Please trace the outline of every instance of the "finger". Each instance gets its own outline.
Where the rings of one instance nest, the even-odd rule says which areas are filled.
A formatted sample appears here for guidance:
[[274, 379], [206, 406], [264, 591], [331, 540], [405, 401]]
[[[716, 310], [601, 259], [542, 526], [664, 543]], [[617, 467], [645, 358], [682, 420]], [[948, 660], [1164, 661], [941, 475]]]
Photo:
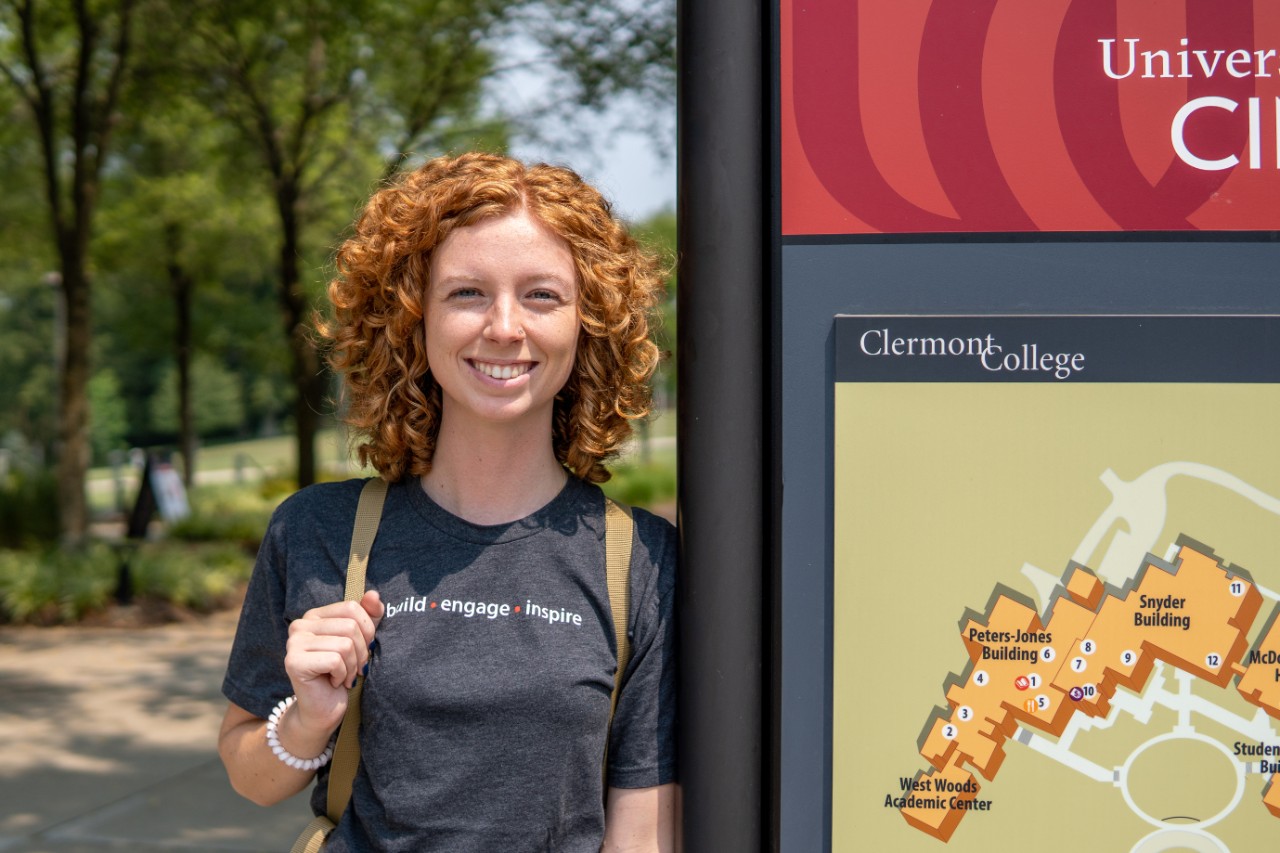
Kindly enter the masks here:
[[286, 659], [286, 670], [297, 694], [302, 695], [309, 685], [324, 684], [336, 690], [350, 687], [349, 662], [339, 650], [327, 650], [307, 649], [291, 653]]
[[365, 593], [360, 602], [361, 607], [369, 616], [374, 625], [375, 629], [380, 622], [385, 612], [385, 606], [381, 601], [379, 593], [375, 590], [370, 590]]
[[344, 601], [327, 605], [306, 612], [301, 621], [308, 625], [312, 620], [350, 620], [355, 624], [356, 628], [365, 638], [364, 645], [367, 646], [372, 642], [376, 628], [376, 624], [361, 602]]
[[364, 622], [372, 622], [361, 602], [351, 601], [339, 601], [306, 611], [302, 618], [309, 619], [349, 618]]
[[350, 635], [300, 634], [290, 638], [286, 648], [286, 670], [303, 681], [327, 677], [333, 687], [350, 687], [361, 664], [361, 652], [364, 648], [354, 641]]
[[344, 639], [354, 651], [355, 659], [361, 667], [367, 659], [370, 642], [369, 638], [372, 634], [372, 621], [365, 613], [362, 620], [370, 625], [369, 630], [363, 629], [360, 620], [343, 617], [317, 618], [307, 618], [293, 622], [289, 627], [290, 642], [296, 637], [303, 638], [314, 636], [336, 637]]
[[[336, 649], [349, 656], [357, 668], [363, 667], [369, 655], [368, 631], [362, 629], [361, 620], [342, 617], [300, 620], [290, 623], [287, 649], [295, 647], [302, 651], [311, 648], [326, 650]], [[362, 620], [372, 626], [372, 621], [365, 613]]]

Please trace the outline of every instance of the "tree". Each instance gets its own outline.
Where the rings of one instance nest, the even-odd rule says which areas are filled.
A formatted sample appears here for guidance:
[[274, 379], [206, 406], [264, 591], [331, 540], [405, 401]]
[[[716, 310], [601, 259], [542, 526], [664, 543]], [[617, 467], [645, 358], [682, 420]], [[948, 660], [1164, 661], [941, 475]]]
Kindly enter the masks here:
[[[526, 10], [519, 23], [531, 26], [551, 52], [540, 61], [555, 65], [573, 84], [569, 102], [595, 108], [624, 90], [670, 101], [674, 96], [674, 3], [642, 4], [624, 0], [400, 0], [396, 2], [324, 2], [300, 0], [267, 4], [243, 1], [207, 3], [197, 32], [204, 47], [195, 54], [206, 59], [203, 71], [213, 81], [212, 97], [257, 155], [273, 197], [279, 224], [278, 292], [285, 336], [290, 343], [300, 486], [314, 480], [314, 438], [328, 383], [310, 333], [310, 301], [299, 260], [308, 255], [304, 232], [320, 215], [319, 195], [337, 178], [345, 177], [348, 186], [367, 189], [375, 176], [385, 180], [412, 160], [455, 147], [505, 148], [508, 126], [500, 117], [485, 116], [480, 109], [484, 85], [499, 69], [493, 47], [505, 26]], [[359, 175], [360, 151], [381, 152], [382, 162], [376, 170]]]
[[[639, 0], [549, 0], [529, 19], [532, 33], [548, 49], [548, 57], [570, 85], [561, 92], [561, 98], [587, 108], [596, 109], [622, 96], [634, 96], [651, 106], [668, 106], [674, 103], [675, 73], [676, 4], [672, 2], [643, 2]], [[659, 114], [664, 110], [649, 110], [650, 117]]]
[[[188, 368], [192, 386], [198, 393], [197, 400], [190, 411], [184, 412], [178, 404], [179, 380], [177, 364], [171, 364], [162, 376], [157, 392], [152, 398], [152, 423], [156, 429], [170, 432], [179, 430], [179, 416], [192, 418], [199, 434], [234, 431], [244, 422], [244, 394], [238, 377], [210, 354], [198, 353]], [[190, 452], [183, 447], [183, 453]]]
[[88, 517], [84, 484], [90, 456], [88, 404], [91, 281], [88, 269], [88, 254], [103, 169], [111, 148], [121, 94], [132, 67], [137, 2], [130, 0], [92, 4], [84, 0], [69, 3], [41, 3], [36, 0], [7, 0], [0, 11], [0, 72], [17, 92], [36, 131], [40, 150], [49, 233], [57, 250], [62, 319], [57, 418], [58, 490], [64, 541], [76, 542], [87, 533]]
[[0, 449], [22, 448], [28, 463], [35, 464], [52, 458], [52, 440], [56, 424], [55, 290], [49, 286], [49, 273], [56, 267], [56, 254], [45, 241], [46, 221], [38, 202], [40, 197], [39, 152], [30, 134], [25, 132], [26, 108], [10, 86], [0, 81], [0, 185], [5, 188], [0, 194], [0, 257]]
[[[218, 108], [237, 128], [245, 145], [255, 152], [278, 216], [278, 295], [282, 321], [291, 356], [299, 486], [315, 480], [314, 442], [329, 383], [311, 332], [312, 299], [300, 265], [307, 252], [307, 230], [321, 215], [323, 194], [335, 179], [346, 178], [346, 188], [367, 188], [375, 177], [393, 174], [415, 149], [440, 150], [456, 140], [481, 138], [501, 144], [500, 127], [478, 115], [480, 89], [493, 64], [483, 42], [512, 4], [504, 0], [417, 0], [413, 2], [320, 3], [312, 0], [281, 2], [218, 2], [205, 5], [195, 31], [202, 47], [195, 52]], [[356, 167], [369, 164], [360, 152], [382, 152], [381, 162], [361, 175]]]
[[[89, 457], [88, 382], [93, 375], [90, 306], [101, 294], [89, 271], [131, 283], [145, 277], [146, 252], [109, 270], [89, 263], [102, 196], [127, 176], [164, 181], [164, 173], [194, 168], [181, 158], [183, 138], [164, 154], [139, 142], [141, 126], [233, 129], [233, 143], [217, 142], [244, 175], [258, 175], [275, 214], [275, 300], [289, 347], [300, 483], [314, 479], [314, 436], [329, 384], [308, 327], [322, 267], [342, 225], [377, 181], [426, 156], [461, 146], [503, 149], [513, 125], [486, 104], [485, 86], [500, 69], [497, 45], [506, 25], [529, 26], [548, 49], [538, 60], [561, 68], [569, 101], [593, 106], [626, 90], [659, 92], [663, 73], [639, 73], [652, 56], [669, 69], [674, 4], [617, 0], [419, 0], [364, 2], [353, 0], [193, 0], [182, 5], [151, 0], [0, 0], [0, 116], [21, 120], [0, 128], [0, 170], [7, 193], [23, 193], [19, 205], [0, 198], [6, 246], [0, 246], [0, 332], [15, 328], [31, 346], [13, 347], [17, 334], [0, 341], [0, 360], [25, 379], [23, 389], [0, 388], [0, 402], [17, 401], [0, 415], [0, 425], [43, 436], [39, 401], [56, 400], [56, 452], [64, 540], [78, 540], [88, 527], [84, 482]], [[201, 298], [198, 227], [161, 209], [159, 246], [167, 259], [177, 350], [189, 353], [199, 335], [190, 305]], [[131, 431], [145, 420], [146, 403], [134, 398], [154, 384], [159, 357], [150, 357], [149, 377], [125, 366], [113, 348], [111, 369], [125, 394]], [[46, 249], [18, 242], [31, 230], [29, 198], [41, 195]], [[16, 306], [42, 307], [51, 290], [51, 281], [60, 297], [45, 326], [20, 319]], [[110, 307], [124, 324], [147, 329], [130, 291]], [[258, 399], [275, 380], [264, 374], [245, 378]], [[241, 269], [232, 277], [253, 292], [261, 276]], [[202, 109], [173, 96], [175, 91], [196, 93]], [[59, 357], [43, 357], [53, 339], [59, 340]], [[27, 182], [32, 164], [40, 175], [38, 189]], [[46, 393], [50, 373], [57, 375], [57, 393]], [[231, 311], [241, 304], [219, 291]], [[596, 28], [579, 39], [572, 27]], [[143, 358], [131, 341], [135, 365]]]
[[663, 299], [658, 308], [654, 338], [663, 355], [655, 381], [659, 402], [664, 403], [675, 400], [677, 368], [675, 359], [677, 306], [677, 277], [675, 263], [677, 252], [677, 217], [673, 210], [661, 210], [635, 225], [633, 231], [639, 240], [661, 255], [667, 262], [670, 270]]
[[[163, 414], [165, 440], [176, 430], [186, 485], [193, 486], [199, 428], [193, 391], [193, 363], [201, 352], [212, 352], [206, 327], [213, 323], [239, 327], [245, 317], [263, 310], [248, 282], [268, 272], [261, 260], [267, 245], [256, 235], [266, 223], [262, 204], [255, 204], [233, 178], [226, 147], [235, 141], [231, 130], [194, 99], [180, 76], [165, 68], [168, 53], [141, 67], [138, 81], [147, 88], [147, 109], [139, 109], [120, 139], [121, 161], [109, 177], [96, 258], [107, 291], [95, 306], [95, 316], [107, 321], [101, 334], [117, 343], [103, 352], [129, 384], [132, 396], [148, 396], [163, 388], [159, 366], [174, 365], [167, 401], [174, 409]], [[133, 407], [135, 429], [151, 440], [156, 439], [155, 405]], [[115, 332], [138, 329], [137, 314], [145, 315], [143, 341]], [[196, 304], [204, 306], [205, 323], [197, 321]], [[224, 350], [217, 355], [232, 361], [234, 354]], [[228, 413], [244, 410], [239, 405], [224, 409]], [[146, 352], [141, 362], [130, 355]], [[220, 301], [219, 311], [207, 311]]]

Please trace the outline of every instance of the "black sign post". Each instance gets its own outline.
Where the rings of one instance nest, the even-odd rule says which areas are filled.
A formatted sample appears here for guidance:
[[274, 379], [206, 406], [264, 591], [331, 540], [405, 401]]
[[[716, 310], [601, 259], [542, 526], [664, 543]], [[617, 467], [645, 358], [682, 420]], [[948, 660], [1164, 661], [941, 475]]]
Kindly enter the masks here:
[[765, 665], [768, 510], [765, 487], [767, 451], [766, 426], [768, 228], [764, 58], [767, 54], [764, 10], [759, 0], [690, 0], [680, 5], [679, 178], [680, 255], [679, 334], [680, 367], [679, 388], [681, 577], [681, 773], [686, 851], [759, 851], [768, 832]]

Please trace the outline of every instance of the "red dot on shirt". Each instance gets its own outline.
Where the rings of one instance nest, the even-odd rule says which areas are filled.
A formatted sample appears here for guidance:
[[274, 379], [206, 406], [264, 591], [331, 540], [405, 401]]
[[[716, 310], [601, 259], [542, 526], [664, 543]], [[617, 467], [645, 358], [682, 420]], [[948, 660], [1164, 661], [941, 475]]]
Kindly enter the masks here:
[[435, 602], [431, 602], [430, 604], [430, 608], [434, 610], [437, 606], [437, 603]]
[[521, 611], [521, 607], [517, 604], [514, 608], [514, 612], [518, 612], [517, 613]]

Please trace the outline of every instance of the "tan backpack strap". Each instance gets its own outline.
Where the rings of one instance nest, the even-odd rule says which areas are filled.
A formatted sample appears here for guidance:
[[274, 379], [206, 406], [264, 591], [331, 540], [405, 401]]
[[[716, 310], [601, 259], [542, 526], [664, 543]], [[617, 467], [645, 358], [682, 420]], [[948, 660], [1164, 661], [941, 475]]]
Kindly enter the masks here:
[[334, 828], [334, 823], [326, 816], [317, 816], [306, 826], [292, 847], [290, 853], [319, 853], [328, 835]]
[[623, 676], [630, 659], [631, 649], [628, 627], [630, 608], [630, 568], [634, 525], [631, 508], [606, 498], [605, 529], [606, 577], [617, 651], [617, 661], [610, 707], [609, 726], [606, 735], [604, 766], [605, 786], [607, 790], [607, 762], [609, 739], [620, 692]]
[[[328, 782], [327, 805], [326, 813], [335, 826], [349, 802], [353, 783], [360, 757], [358, 736], [361, 716], [361, 697], [364, 679], [358, 676], [355, 685], [348, 691], [347, 708], [337, 736]], [[376, 535], [388, 486], [381, 478], [375, 477], [367, 481], [361, 492], [356, 514], [347, 570], [344, 600], [359, 601], [364, 595], [369, 554]]]
[[344, 601], [359, 601], [364, 595], [368, 560], [373, 541], [376, 535], [388, 486], [380, 477], [367, 480], [362, 490], [357, 508], [346, 576]]

